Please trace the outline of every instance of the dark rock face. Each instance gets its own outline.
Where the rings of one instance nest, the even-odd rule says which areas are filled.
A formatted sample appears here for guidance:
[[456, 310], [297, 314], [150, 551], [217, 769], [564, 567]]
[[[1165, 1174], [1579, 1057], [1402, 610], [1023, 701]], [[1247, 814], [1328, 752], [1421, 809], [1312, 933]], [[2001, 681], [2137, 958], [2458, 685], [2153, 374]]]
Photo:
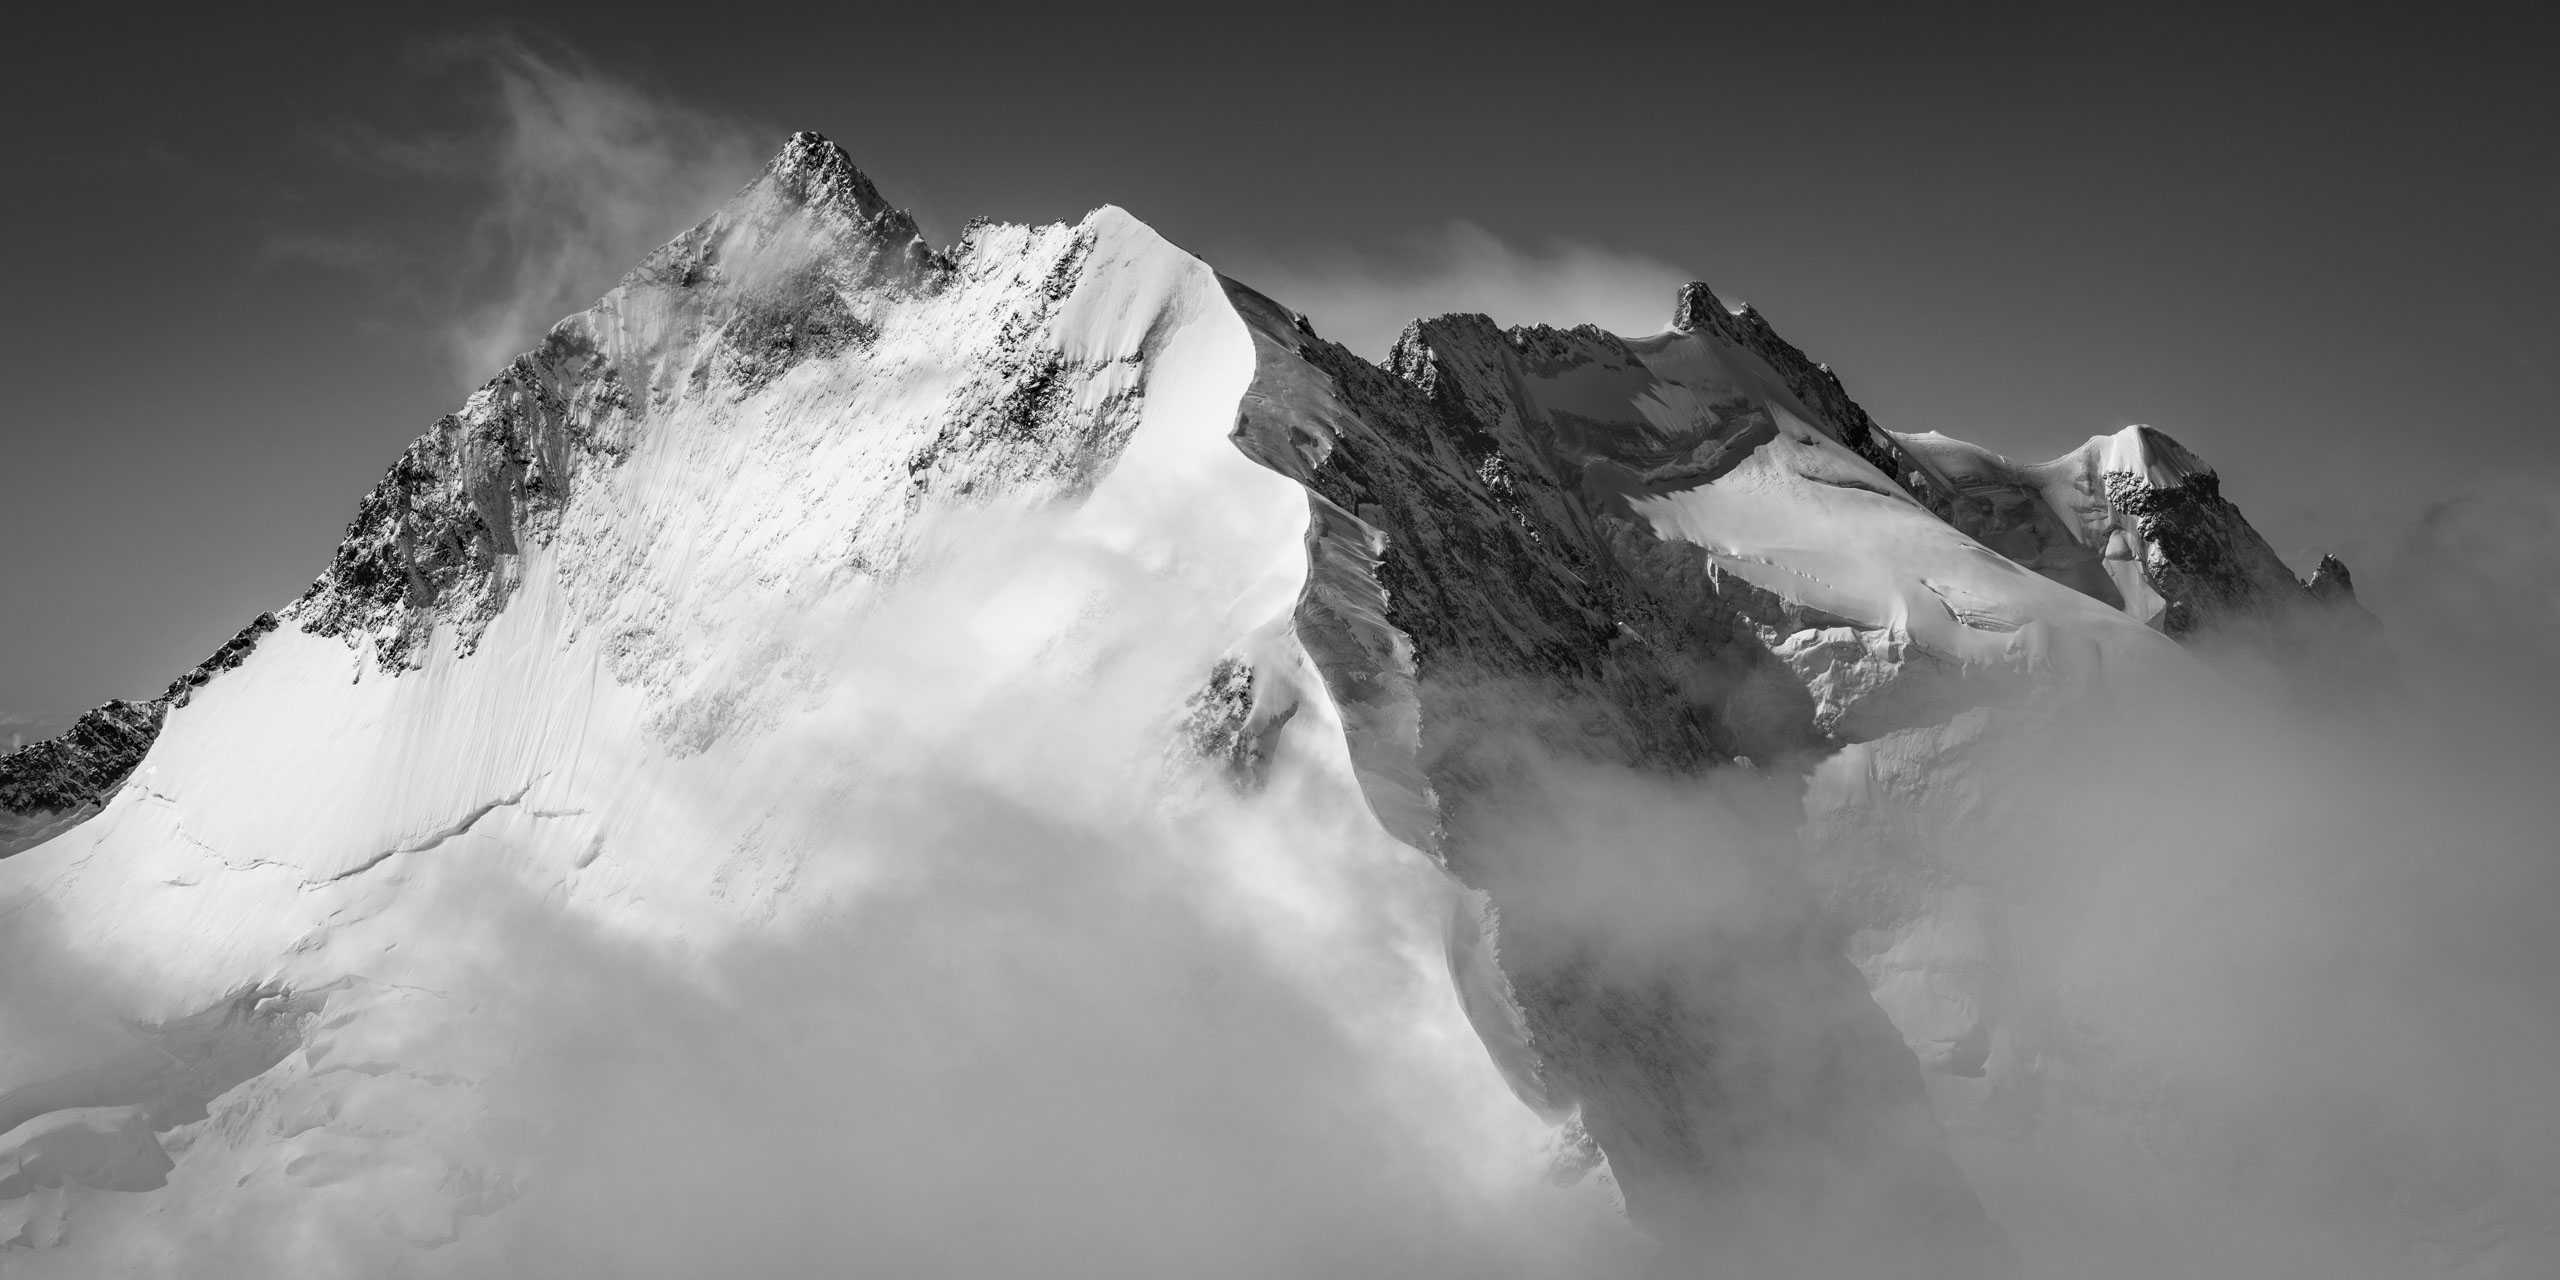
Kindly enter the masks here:
[[2305, 588], [2316, 601], [2333, 605], [2353, 603], [2356, 599], [2352, 578], [2347, 566], [2334, 555], [2324, 555], [2316, 566], [2312, 575], [2304, 583]]
[[1817, 364], [1777, 333], [1757, 310], [1746, 305], [1738, 312], [1729, 311], [1704, 282], [1692, 282], [1679, 293], [1672, 323], [1678, 331], [1710, 333], [1746, 350], [1767, 363], [1789, 390], [1822, 420], [1819, 425], [1863, 459], [1893, 479], [1925, 507], [1943, 518], [1950, 518], [1957, 497], [1854, 401], [1828, 366]]
[[[1706, 771], [1744, 754], [1785, 767], [1818, 749], [1810, 699], [1696, 548], [1662, 542], [1617, 499], [1627, 476], [1716, 465], [1765, 437], [1745, 406], [1715, 407], [1699, 439], [1669, 442], [1664, 458], [1607, 457], [1572, 439], [1534, 432], [1505, 389], [1511, 364], [1567, 359], [1617, 340], [1595, 331], [1496, 330], [1482, 317], [1449, 317], [1409, 329], [1385, 372], [1314, 336], [1283, 308], [1231, 281], [1227, 291], [1254, 335], [1259, 363], [1232, 438], [1248, 456], [1308, 488], [1310, 575], [1295, 622], [1340, 708], [1362, 789], [1386, 828], [1491, 897], [1500, 967], [1528, 1032], [1522, 1094], [1547, 1107], [1574, 1107], [1609, 1158], [1639, 1223], [1725, 1258], [1780, 1257], [1802, 1244], [1818, 1212], [1828, 1237], [1898, 1259], [1902, 1274], [1983, 1275], [2006, 1267], [2005, 1244], [1937, 1140], [1917, 1067], [1778, 848], [1732, 850], [1720, 867], [1752, 881], [1751, 924], [1726, 928], [1582, 895], [1592, 883], [1630, 888], [1663, 871], [1664, 850], [1611, 825], [1574, 794], [1586, 774], [1629, 786], [1703, 787]], [[1766, 816], [1777, 831], [1793, 820], [1783, 785]]]
[[452, 620], [466, 652], [508, 597], [514, 582], [504, 567], [528, 539], [555, 524], [582, 467], [619, 455], [622, 443], [612, 428], [630, 406], [620, 378], [580, 330], [565, 323], [476, 394], [463, 414], [447, 415], [413, 443], [360, 503], [329, 568], [289, 611], [305, 631], [331, 636], [374, 635], [377, 659], [386, 671], [403, 669], [440, 616]]
[[[2303, 588], [2273, 550], [2220, 491], [2219, 477], [2199, 465], [2174, 485], [2156, 485], [2131, 472], [2111, 472], [2105, 477], [2108, 501], [2118, 515], [2134, 523], [2153, 552], [2144, 567], [2146, 579], [2168, 604], [2159, 626], [2170, 635], [2183, 636], [2217, 623], [2244, 617], [2299, 600]], [[2151, 451], [2189, 455], [2163, 435], [2143, 428]]]
[[[1411, 383], [1307, 333], [1278, 305], [1231, 281], [1228, 292], [1254, 332], [1262, 362], [1244, 400], [1235, 441], [1251, 458], [1308, 486], [1313, 510], [1311, 584], [1298, 609], [1299, 636], [1316, 654], [1345, 713], [1370, 799], [1395, 834], [1425, 849], [1436, 848], [1431, 769], [1459, 772], [1475, 738], [1442, 736], [1442, 725], [1609, 743], [1612, 755], [1666, 769], [1695, 769], [1742, 754], [1776, 756], [1809, 749], [1815, 740], [1802, 688], [1766, 652], [1745, 619], [1714, 594], [1624, 571], [1624, 552], [1654, 543], [1629, 520], [1595, 513], [1537, 457], [1498, 438], [1421, 371]], [[1399, 360], [1428, 362], [1422, 347], [1406, 341]]]
[[202, 662], [174, 681], [163, 694], [160, 701], [170, 707], [186, 706], [193, 692], [207, 684], [220, 673], [235, 669], [252, 653], [261, 637], [274, 631], [280, 623], [274, 613], [262, 613], [249, 624]]
[[61, 735], [0, 757], [0, 809], [12, 814], [65, 813], [98, 804], [125, 780], [155, 739], [167, 707], [162, 701], [112, 701], [83, 715]]
[[0, 858], [56, 836], [105, 803], [128, 778], [156, 740], [170, 709], [186, 706], [192, 694], [221, 673], [238, 667], [256, 647], [259, 639], [280, 625], [274, 613], [262, 613], [209, 657], [173, 681], [159, 698], [140, 702], [116, 700], [86, 713], [61, 735], [0, 758]]

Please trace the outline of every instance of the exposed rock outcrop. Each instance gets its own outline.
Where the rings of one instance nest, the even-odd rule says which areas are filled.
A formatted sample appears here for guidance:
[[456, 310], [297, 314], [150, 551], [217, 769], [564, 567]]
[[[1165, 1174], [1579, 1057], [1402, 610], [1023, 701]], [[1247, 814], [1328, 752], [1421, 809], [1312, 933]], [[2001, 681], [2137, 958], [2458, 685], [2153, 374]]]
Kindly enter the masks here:
[[[1807, 762], [1820, 738], [1812, 701], [1698, 547], [1663, 539], [1628, 503], [1647, 487], [1705, 483], [1778, 435], [1767, 405], [1746, 396], [1700, 406], [1696, 419], [1645, 439], [1585, 428], [1517, 398], [1514, 362], [1564, 378], [1590, 358], [1633, 371], [1637, 353], [1599, 330], [1498, 332], [1480, 316], [1418, 323], [1395, 346], [1392, 378], [1312, 334], [1287, 310], [1232, 282], [1227, 292], [1253, 329], [1260, 359], [1234, 438], [1248, 455], [1308, 486], [1310, 579], [1295, 621], [1340, 707], [1363, 787], [1384, 824], [1490, 898], [1490, 923], [1462, 922], [1452, 952], [1460, 974], [1498, 954], [1500, 974], [1471, 984], [1501, 992], [1516, 1009], [1470, 1008], [1524, 1099], [1579, 1121], [1608, 1157], [1636, 1220], [1687, 1245], [1711, 1241], [1729, 1257], [1783, 1257], [1807, 1247], [1810, 1218], [1748, 1206], [1817, 1205], [1830, 1245], [1897, 1257], [1906, 1275], [1976, 1276], [2006, 1267], [2005, 1245], [1936, 1139], [1916, 1068], [1776, 849], [1742, 857], [1759, 879], [1751, 926], [1650, 932], [1634, 911], [1601, 920], [1570, 887], [1639, 880], [1618, 837], [1561, 818], [1558, 771], [1597, 769], [1675, 781], [1742, 757]], [[1738, 582], [1733, 592], [1779, 610], [1776, 596]], [[1858, 1154], [1806, 1163], [1809, 1149]]]

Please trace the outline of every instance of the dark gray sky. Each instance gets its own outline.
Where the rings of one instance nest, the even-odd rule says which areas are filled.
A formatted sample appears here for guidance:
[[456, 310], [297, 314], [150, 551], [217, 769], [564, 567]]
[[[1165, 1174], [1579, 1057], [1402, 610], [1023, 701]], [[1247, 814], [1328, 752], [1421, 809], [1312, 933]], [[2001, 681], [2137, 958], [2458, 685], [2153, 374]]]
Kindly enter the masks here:
[[2371, 572], [2425, 507], [2499, 477], [2553, 471], [2560, 336], [2560, 26], [2445, 7], [2174, 20], [2157, 5], [2013, 11], [1969, 22], [1882, 6], [1467, 7], [1407, 22], [1301, 4], [1108, 13], [1088, 7], [560, 7], [513, 27], [459, 5], [384, 15], [360, 5], [245, 21], [118, 12], [17, 33], [0, 59], [9, 131], [7, 401], [0, 405], [0, 714], [55, 718], [112, 696], [146, 694], [319, 571], [356, 500], [406, 442], [540, 331], [745, 181], [790, 128], [825, 131], [946, 243], [971, 215], [1054, 221], [1111, 201], [1373, 353], [1396, 315], [1487, 308], [1500, 319], [1657, 328], [1682, 277], [1756, 303], [1891, 427], [1940, 430], [2037, 458], [2136, 420], [2166, 428], [2219, 466], [2230, 493], [2299, 569], [2330, 548]]

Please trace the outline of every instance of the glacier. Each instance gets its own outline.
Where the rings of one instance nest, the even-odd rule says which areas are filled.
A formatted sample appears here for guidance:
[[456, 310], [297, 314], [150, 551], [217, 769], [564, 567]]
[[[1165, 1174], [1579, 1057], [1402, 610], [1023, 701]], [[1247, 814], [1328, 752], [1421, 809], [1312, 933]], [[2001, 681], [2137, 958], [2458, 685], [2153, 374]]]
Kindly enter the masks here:
[[[2035, 968], [2036, 843], [1950, 839], [1989, 823], [2078, 822], [1999, 798], [2040, 745], [2141, 730], [2156, 691], [2226, 688], [2205, 642], [2257, 628], [2367, 629], [2342, 565], [2299, 581], [2177, 441], [2138, 426], [2029, 466], [1937, 434], [1888, 432], [1758, 314], [1691, 285], [1655, 335], [1421, 319], [1374, 365], [1114, 207], [1052, 227], [980, 223], [936, 250], [833, 142], [796, 134], [761, 177], [438, 421], [385, 473], [317, 581], [151, 702], [121, 704], [1, 763], [0, 1261], [28, 1275], [877, 1269], [952, 1274], [1418, 1271], [1478, 1274], [2045, 1275], [2072, 1245], [2023, 1151], [2079, 1171], [2149, 1152], [2184, 1112]], [[2446, 1269], [2510, 1255], [2456, 1241]]]

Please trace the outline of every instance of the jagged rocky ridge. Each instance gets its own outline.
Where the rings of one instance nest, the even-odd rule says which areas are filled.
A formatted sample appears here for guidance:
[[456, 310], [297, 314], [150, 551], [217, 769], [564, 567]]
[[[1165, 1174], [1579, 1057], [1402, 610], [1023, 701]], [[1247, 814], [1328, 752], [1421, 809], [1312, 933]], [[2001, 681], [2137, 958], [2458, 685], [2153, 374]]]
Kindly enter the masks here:
[[68, 821], [102, 803], [125, 779], [152, 743], [166, 708], [160, 701], [138, 702], [115, 700], [85, 713], [61, 734], [0, 757], [0, 857], [62, 831]]
[[[1773, 853], [1770, 909], [1746, 936], [1701, 936], [1627, 964], [1577, 921], [1542, 914], [1546, 888], [1580, 856], [1568, 832], [1538, 826], [1547, 773], [1561, 760], [1677, 782], [1737, 762], [1797, 782], [1835, 750], [2083, 669], [2080, 647], [2154, 653], [2138, 622], [2186, 635], [2221, 617], [2344, 591], [2344, 567], [2298, 585], [2189, 455], [2146, 427], [2078, 455], [2067, 486], [1948, 441], [1886, 432], [1754, 310], [1730, 311], [1701, 284], [1681, 291], [1668, 332], [1634, 340], [1593, 329], [1501, 329], [1475, 315], [1416, 322], [1382, 368], [1322, 340], [1285, 308], [1228, 280], [1220, 292], [1250, 338], [1253, 362], [1228, 434], [1244, 458], [1303, 487], [1305, 580], [1287, 620], [1335, 714], [1361, 793], [1384, 830], [1448, 868], [1484, 909], [1452, 924], [1452, 968], [1477, 1028], [1525, 1102], [1579, 1126], [1614, 1170], [1638, 1221], [1679, 1224], [1740, 1194], [1818, 1199], [1844, 1179], [1877, 1211], [1857, 1228], [1907, 1251], [1907, 1274], [1978, 1274], [2001, 1267], [2000, 1237], [1936, 1142], [1916, 1064], [1805, 888]], [[936, 253], [831, 142], [802, 133], [733, 204], [666, 247], [419, 438], [364, 499], [330, 566], [306, 593], [81, 750], [52, 750], [74, 810], [112, 797], [168, 714], [278, 630], [344, 647], [360, 682], [422, 680], [433, 663], [464, 664], [526, 593], [537, 556], [557, 575], [564, 630], [607, 637], [612, 681], [661, 700], [648, 728], [676, 759], [755, 731], [754, 704], [725, 689], [690, 694], [688, 643], [711, 610], [684, 585], [685, 552], [653, 543], [652, 513], [599, 499], [648, 447], [687, 449], [678, 497], [812, 591], [894, 575], [920, 511], [1006, 496], [1074, 502], [1114, 469], [1157, 392], [1155, 363], [1198, 302], [1168, 305], [1114, 345], [1068, 335], [1076, 300], [1168, 266], [1116, 212], [1069, 228], [973, 227], [954, 249]], [[1285, 664], [1246, 656], [1203, 669], [1186, 728], [1243, 786], [1255, 786], [1298, 706]], [[496, 754], [477, 798], [389, 843], [315, 846], [300, 891], [336, 892], [392, 857], [467, 837], [481, 821], [548, 812]], [[732, 449], [789, 432], [820, 440], [765, 500], [728, 483]], [[872, 386], [933, 387], [911, 416], [865, 416]], [[1809, 571], [1810, 556], [1878, 558], [1865, 579]], [[1836, 1168], [1793, 1161], [1808, 1145], [1858, 1154]], [[822, 499], [843, 526], [809, 530], [799, 506]], [[1793, 542], [1798, 527], [1822, 528], [1838, 545]]]
[[169, 709], [185, 705], [190, 693], [246, 659], [260, 637], [278, 626], [274, 614], [262, 614], [198, 665], [173, 681], [159, 697], [143, 702], [115, 700], [85, 713], [61, 734], [0, 757], [0, 858], [54, 836], [99, 807], [125, 782], [151, 746]]

